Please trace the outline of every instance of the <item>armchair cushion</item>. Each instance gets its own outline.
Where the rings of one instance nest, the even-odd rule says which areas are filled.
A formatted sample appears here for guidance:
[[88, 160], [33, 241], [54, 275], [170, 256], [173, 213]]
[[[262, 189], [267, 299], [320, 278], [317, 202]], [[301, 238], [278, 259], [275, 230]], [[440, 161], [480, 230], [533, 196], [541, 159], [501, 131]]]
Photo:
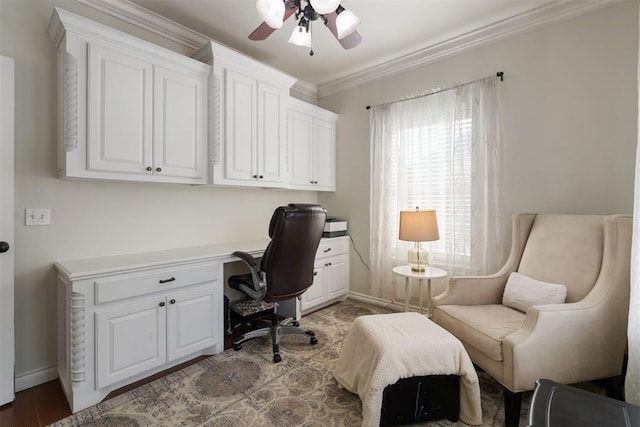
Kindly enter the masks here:
[[553, 284], [537, 280], [516, 272], [510, 274], [504, 291], [502, 303], [507, 306], [526, 313], [527, 309], [533, 305], [565, 303], [567, 292], [566, 286], [559, 284]]
[[488, 305], [448, 305], [438, 306], [434, 314], [434, 320], [457, 337], [466, 345], [470, 345], [498, 362], [503, 360], [502, 349], [502, 341], [509, 334], [520, 328], [525, 318], [525, 314], [501, 304], [492, 304]]

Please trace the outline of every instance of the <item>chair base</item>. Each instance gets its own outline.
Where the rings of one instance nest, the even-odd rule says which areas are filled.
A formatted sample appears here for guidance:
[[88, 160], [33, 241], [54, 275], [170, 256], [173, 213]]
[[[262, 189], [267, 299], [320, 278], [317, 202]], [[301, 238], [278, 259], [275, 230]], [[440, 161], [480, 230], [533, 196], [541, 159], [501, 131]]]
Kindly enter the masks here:
[[273, 324], [271, 326], [254, 330], [242, 335], [233, 341], [234, 350], [239, 351], [242, 347], [242, 343], [255, 338], [271, 335], [273, 351], [273, 360], [275, 364], [281, 361], [281, 357], [279, 351], [279, 344], [281, 336], [286, 335], [305, 335], [310, 337], [310, 344], [314, 346], [318, 342], [314, 331], [300, 327], [298, 322], [295, 321], [291, 318], [287, 318], [281, 322]]

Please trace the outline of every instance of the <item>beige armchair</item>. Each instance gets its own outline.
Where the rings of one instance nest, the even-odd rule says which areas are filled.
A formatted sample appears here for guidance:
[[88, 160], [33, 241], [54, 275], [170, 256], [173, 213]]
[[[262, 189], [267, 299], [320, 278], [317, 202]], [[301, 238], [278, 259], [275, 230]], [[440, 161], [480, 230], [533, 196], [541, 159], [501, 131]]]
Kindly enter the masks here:
[[[444, 293], [434, 298], [434, 320], [461, 340], [474, 363], [500, 382], [505, 387], [505, 418], [507, 426], [518, 425], [523, 390], [533, 390], [537, 379], [543, 378], [566, 384], [607, 378], [607, 393], [622, 398], [621, 378], [625, 350], [629, 297], [632, 220], [627, 216], [514, 214], [511, 252], [505, 266], [494, 275], [475, 277], [452, 277]], [[525, 313], [502, 304], [503, 292], [512, 271], [540, 281], [565, 285], [567, 289], [566, 303], [533, 305]]]

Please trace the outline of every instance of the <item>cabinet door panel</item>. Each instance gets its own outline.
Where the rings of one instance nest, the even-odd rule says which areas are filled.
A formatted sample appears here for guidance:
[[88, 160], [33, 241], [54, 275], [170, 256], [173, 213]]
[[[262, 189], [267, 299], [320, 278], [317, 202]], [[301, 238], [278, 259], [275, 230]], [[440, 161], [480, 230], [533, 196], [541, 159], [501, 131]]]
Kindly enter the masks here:
[[256, 147], [257, 143], [255, 114], [256, 110], [256, 80], [231, 70], [227, 69], [225, 81], [225, 137], [224, 141], [225, 175], [226, 179], [253, 181], [253, 175], [257, 173], [256, 156], [257, 158]]
[[151, 174], [145, 169], [152, 165], [152, 108], [153, 72], [151, 64], [121, 52], [117, 52], [96, 44], [88, 44], [88, 118], [87, 169], [95, 171], [122, 172], [145, 175]]
[[328, 294], [326, 298], [330, 299], [344, 295], [348, 292], [349, 286], [349, 275], [348, 262], [344, 259], [349, 255], [346, 255], [342, 258], [335, 258], [331, 260], [331, 265], [328, 269], [329, 273], [326, 278]]
[[155, 141], [154, 162], [153, 168], [155, 173], [164, 176], [170, 176], [192, 178], [197, 182], [204, 179], [204, 163], [205, 116], [206, 108], [205, 101], [206, 80], [197, 76], [193, 76], [160, 67], [155, 67], [154, 134]]
[[258, 174], [262, 176], [261, 181], [274, 182], [281, 182], [283, 178], [285, 162], [284, 147], [282, 143], [281, 127], [282, 107], [281, 91], [277, 88], [260, 82], [258, 84], [258, 153], [257, 157], [258, 161]]
[[314, 280], [312, 285], [306, 292], [302, 294], [301, 305], [301, 309], [305, 311], [326, 301], [326, 295], [325, 274], [326, 270], [323, 266], [314, 270]]
[[96, 331], [96, 349], [97, 387], [101, 388], [162, 365], [166, 362], [166, 310], [164, 306], [160, 306], [160, 302], [164, 302], [164, 297], [151, 299], [139, 303], [95, 312]]
[[316, 119], [314, 122], [314, 170], [313, 175], [318, 184], [317, 185], [323, 189], [331, 190], [335, 190], [335, 134], [335, 127], [331, 123]]
[[223, 327], [217, 323], [220, 298], [215, 298], [214, 292], [215, 286], [208, 286], [202, 289], [172, 294], [168, 297], [167, 340], [168, 362], [214, 345], [218, 342], [218, 333]]
[[312, 118], [309, 116], [290, 109], [288, 115], [288, 127], [289, 155], [291, 160], [289, 172], [291, 184], [298, 186], [312, 186], [311, 154], [312, 154]]

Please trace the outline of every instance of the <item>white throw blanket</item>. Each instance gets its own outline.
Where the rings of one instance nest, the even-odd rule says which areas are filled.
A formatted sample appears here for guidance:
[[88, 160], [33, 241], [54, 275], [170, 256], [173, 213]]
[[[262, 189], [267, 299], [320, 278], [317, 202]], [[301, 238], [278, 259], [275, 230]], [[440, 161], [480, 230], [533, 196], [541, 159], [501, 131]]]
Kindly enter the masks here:
[[363, 426], [379, 426], [382, 406], [383, 392], [386, 386], [396, 383], [399, 379], [431, 375], [460, 375], [460, 420], [470, 425], [479, 425], [482, 421], [480, 393], [478, 378], [472, 363], [461, 342], [448, 332], [419, 313], [394, 313], [358, 317], [350, 329], [334, 374], [338, 384], [353, 393], [357, 393], [362, 401]]

